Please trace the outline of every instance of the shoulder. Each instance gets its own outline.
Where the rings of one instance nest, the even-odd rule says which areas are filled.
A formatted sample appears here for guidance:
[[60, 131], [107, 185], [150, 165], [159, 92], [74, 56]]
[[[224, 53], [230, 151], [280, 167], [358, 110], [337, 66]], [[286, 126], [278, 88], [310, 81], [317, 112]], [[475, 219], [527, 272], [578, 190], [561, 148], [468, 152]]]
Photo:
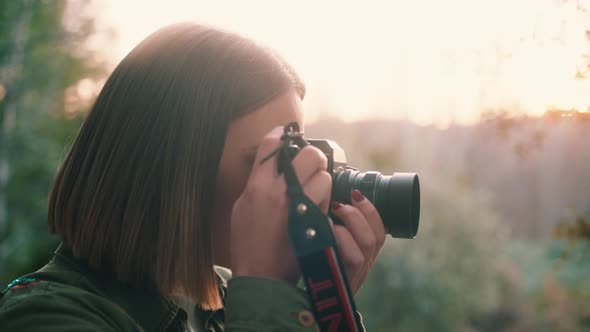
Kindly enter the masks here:
[[19, 283], [17, 278], [17, 283], [11, 283], [0, 300], [0, 325], [10, 331], [134, 331], [139, 329], [133, 321], [125, 312], [99, 296], [77, 287], [56, 282], [33, 279], [23, 280]]

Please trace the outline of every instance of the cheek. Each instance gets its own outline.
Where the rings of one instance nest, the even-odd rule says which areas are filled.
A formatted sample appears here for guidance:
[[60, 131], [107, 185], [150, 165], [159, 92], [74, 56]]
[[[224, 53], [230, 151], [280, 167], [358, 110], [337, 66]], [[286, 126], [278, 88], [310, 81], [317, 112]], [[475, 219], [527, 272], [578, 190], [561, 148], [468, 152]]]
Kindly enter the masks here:
[[220, 209], [225, 214], [230, 215], [233, 205], [242, 193], [248, 180], [249, 174], [249, 169], [236, 167], [234, 168], [221, 169], [218, 175], [215, 202], [216, 209]]

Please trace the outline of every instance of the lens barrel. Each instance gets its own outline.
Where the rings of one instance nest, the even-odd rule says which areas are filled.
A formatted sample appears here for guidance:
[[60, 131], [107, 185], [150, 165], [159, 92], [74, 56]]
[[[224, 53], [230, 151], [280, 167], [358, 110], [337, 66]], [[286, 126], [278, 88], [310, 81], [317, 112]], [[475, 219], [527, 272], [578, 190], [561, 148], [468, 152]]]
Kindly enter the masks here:
[[396, 238], [415, 238], [419, 225], [420, 203], [420, 196], [419, 179], [417, 173], [395, 173], [390, 177], [377, 172], [361, 172], [354, 170], [344, 170], [333, 174], [332, 200], [348, 204], [350, 204], [351, 191], [357, 189], [368, 199], [372, 202], [378, 211], [385, 226], [386, 232]]

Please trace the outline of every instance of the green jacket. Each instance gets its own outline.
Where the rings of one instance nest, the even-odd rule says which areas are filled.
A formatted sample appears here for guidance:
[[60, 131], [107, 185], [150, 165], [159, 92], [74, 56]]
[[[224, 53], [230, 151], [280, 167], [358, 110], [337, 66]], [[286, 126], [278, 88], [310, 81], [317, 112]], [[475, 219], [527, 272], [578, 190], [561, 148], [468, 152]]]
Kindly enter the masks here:
[[228, 280], [222, 271], [218, 269], [220, 291], [224, 302], [224, 309], [214, 312], [203, 311], [194, 306], [187, 312], [170, 299], [156, 294], [140, 291], [91, 271], [83, 264], [72, 256], [64, 246], [60, 246], [51, 261], [40, 270], [15, 280], [0, 295], [0, 331], [187, 331], [187, 322], [193, 322], [201, 326], [195, 331], [283, 331], [317, 331], [317, 326], [310, 310], [310, 304], [305, 291], [284, 282], [251, 277], [239, 277]]

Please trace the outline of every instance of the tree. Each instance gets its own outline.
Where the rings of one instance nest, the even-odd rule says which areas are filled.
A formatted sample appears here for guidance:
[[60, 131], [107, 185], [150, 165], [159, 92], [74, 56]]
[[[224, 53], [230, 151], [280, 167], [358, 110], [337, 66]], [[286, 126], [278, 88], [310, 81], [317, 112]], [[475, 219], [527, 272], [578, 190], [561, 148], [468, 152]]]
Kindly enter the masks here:
[[5, 284], [15, 277], [39, 267], [47, 260], [57, 243], [57, 239], [49, 235], [46, 227], [47, 196], [52, 179], [69, 140], [81, 123], [80, 100], [76, 96], [74, 87], [83, 79], [97, 79], [105, 74], [106, 67], [86, 45], [88, 38], [96, 33], [94, 19], [84, 13], [89, 7], [89, 1], [51, 0], [0, 1], [0, 284]]

